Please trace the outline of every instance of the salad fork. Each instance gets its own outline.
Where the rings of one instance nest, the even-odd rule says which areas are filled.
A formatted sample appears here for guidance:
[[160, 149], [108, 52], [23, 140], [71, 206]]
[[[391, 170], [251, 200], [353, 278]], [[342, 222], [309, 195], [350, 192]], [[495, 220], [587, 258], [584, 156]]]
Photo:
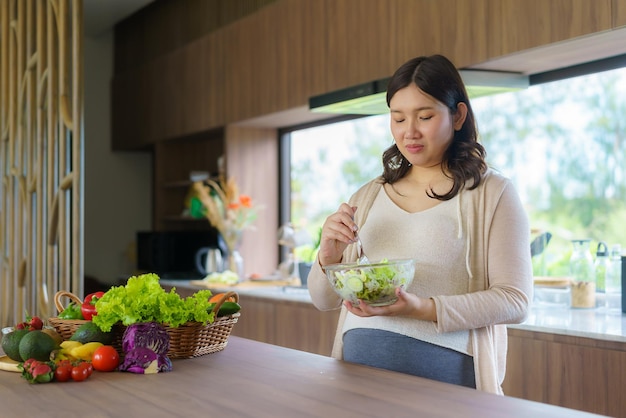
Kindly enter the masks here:
[[357, 256], [358, 256], [357, 263], [360, 264], [370, 264], [370, 262], [368, 258], [365, 254], [363, 250], [363, 246], [359, 236], [360, 235], [356, 234]]

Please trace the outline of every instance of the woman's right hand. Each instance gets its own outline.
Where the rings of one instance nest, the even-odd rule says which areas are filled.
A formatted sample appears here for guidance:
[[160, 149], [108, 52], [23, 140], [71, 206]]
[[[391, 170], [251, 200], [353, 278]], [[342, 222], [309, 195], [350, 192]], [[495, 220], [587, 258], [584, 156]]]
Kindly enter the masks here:
[[357, 208], [352, 207], [345, 203], [342, 203], [336, 212], [329, 216], [323, 224], [320, 243], [320, 248], [318, 254], [319, 261], [322, 266], [341, 262], [343, 253], [348, 245], [355, 242], [355, 233], [358, 228], [354, 221], [354, 215]]

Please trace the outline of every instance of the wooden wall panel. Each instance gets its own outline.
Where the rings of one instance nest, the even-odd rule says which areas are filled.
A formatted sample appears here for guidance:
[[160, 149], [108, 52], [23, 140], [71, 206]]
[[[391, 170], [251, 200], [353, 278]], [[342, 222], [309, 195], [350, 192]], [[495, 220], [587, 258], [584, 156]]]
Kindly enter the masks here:
[[488, 0], [489, 49], [488, 56], [495, 57], [512, 53], [589, 34], [612, 29], [612, 15], [611, 0], [529, 0], [522, 2], [515, 0]]
[[204, 75], [212, 69], [207, 67], [207, 60], [205, 57], [212, 52], [206, 48], [198, 48], [195, 42], [186, 47], [180, 49], [180, 55], [181, 73], [179, 77], [179, 92], [181, 100], [181, 132], [185, 135], [200, 131], [206, 126], [208, 109], [204, 104], [203, 96], [212, 94], [207, 89], [208, 81], [208, 77]]
[[[222, 126], [225, 119], [225, 111], [224, 107], [226, 70], [224, 57], [229, 48], [225, 43], [223, 33], [218, 32], [213, 35], [199, 40], [199, 46], [204, 52], [200, 59], [205, 62], [201, 65], [205, 69], [204, 76], [206, 83], [201, 83], [196, 91], [201, 96], [202, 110], [202, 125], [207, 126]], [[192, 56], [195, 50], [191, 49]]]
[[[250, 194], [254, 203], [263, 207], [260, 211], [253, 230], [244, 231], [241, 253], [244, 258], [244, 270], [247, 276], [256, 273], [265, 275], [275, 271], [278, 265], [279, 259], [277, 238], [279, 205], [278, 181], [279, 177], [277, 131], [273, 129], [253, 128], [230, 125], [226, 128], [225, 136], [226, 144], [225, 154], [226, 158], [226, 172], [236, 180], [241, 193]], [[263, 246], [263, 251], [258, 251], [259, 246]]]
[[[278, 98], [275, 110], [289, 109], [302, 105], [302, 98], [328, 91], [328, 81], [330, 77], [326, 70], [326, 63], [328, 52], [326, 45], [326, 28], [324, 24], [327, 0], [301, 2], [293, 1], [287, 3], [283, 6], [285, 19], [281, 25], [283, 29], [279, 42], [278, 68], [281, 70], [278, 79], [281, 83], [277, 89]], [[266, 11], [277, 9], [279, 5], [274, 5]]]
[[473, 63], [485, 61], [489, 58], [488, 44], [489, 42], [489, 25], [487, 25], [488, 11], [488, 0], [474, 0], [470, 2], [453, 2], [449, 1], [440, 10], [440, 14], [444, 15], [453, 11], [455, 18], [454, 24], [450, 25], [443, 25], [442, 30], [442, 42], [441, 49], [446, 54], [454, 58], [454, 62], [457, 67], [464, 67]]
[[[146, 132], [142, 132], [141, 128], [148, 128], [147, 117], [144, 113], [149, 109], [140, 102], [147, 100], [146, 93], [135, 88], [135, 82], [136, 76], [133, 74], [115, 76], [111, 83], [111, 107], [115, 121], [112, 125], [111, 140], [111, 148], [114, 150], [136, 149], [141, 148], [141, 142], [153, 137]], [[134, 137], [134, 141], [128, 139]]]
[[[151, 61], [147, 66], [155, 69], [149, 90], [154, 97], [149, 104], [158, 115], [151, 120], [157, 125], [150, 128], [150, 137], [140, 141], [149, 143], [175, 136], [226, 125], [307, 105], [310, 96], [347, 87], [389, 75], [399, 64], [416, 55], [443, 53], [461, 68], [519, 51], [611, 29], [613, 20], [612, 5], [622, 5], [625, 0], [530, 0], [522, 2], [514, 0], [439, 0], [319, 0], [314, 2], [302, 0], [276, 0], [255, 12]], [[184, 108], [206, 102], [208, 106], [206, 113]], [[133, 70], [134, 77], [138, 82], [144, 70]], [[119, 122], [114, 108], [114, 125]], [[196, 96], [209, 94], [209, 99]], [[131, 48], [139, 47], [131, 41]]]
[[259, 93], [261, 82], [254, 88], [251, 74], [259, 71], [260, 64], [254, 60], [254, 53], [258, 51], [261, 46], [259, 39], [264, 39], [266, 35], [257, 32], [260, 27], [257, 20], [250, 21], [246, 20], [247, 26], [237, 25], [231, 25], [223, 29], [224, 33], [222, 38], [228, 53], [220, 57], [224, 62], [224, 95], [222, 99], [226, 120], [232, 120], [233, 116], [239, 114], [244, 118], [250, 114], [250, 97]]
[[325, 91], [327, 87], [327, 71], [325, 64], [330, 60], [325, 43], [326, 37], [324, 19], [326, 14], [323, 1], [310, 2], [292, 1], [272, 4], [230, 26], [210, 35], [211, 37], [220, 36], [222, 45], [227, 45], [220, 56], [223, 63], [225, 116], [222, 122], [243, 120], [263, 114], [268, 114], [295, 107], [305, 105], [308, 97], [318, 91]]
[[[390, 45], [389, 36], [400, 27], [405, 28], [400, 21], [396, 22], [392, 21], [391, 10], [395, 9], [393, 2], [381, 2], [377, 0], [345, 0], [343, 1], [326, 1], [324, 24], [326, 35], [326, 49], [327, 53], [324, 60], [324, 67], [328, 80], [327, 91], [330, 91], [388, 76], [395, 63], [391, 61], [390, 53], [397, 45]], [[414, 2], [417, 10], [424, 1]], [[413, 20], [413, 25], [419, 25], [419, 21]], [[404, 14], [411, 14], [411, 11], [404, 10]]]
[[626, 0], [612, 0], [613, 20], [613, 28], [617, 28], [626, 26]]
[[115, 58], [115, 73], [122, 73], [148, 64], [159, 56], [166, 55], [221, 27], [223, 27], [276, 1], [276, 0], [188, 0], [182, 1], [164, 0], [156, 0], [115, 26], [116, 47], [114, 52]]

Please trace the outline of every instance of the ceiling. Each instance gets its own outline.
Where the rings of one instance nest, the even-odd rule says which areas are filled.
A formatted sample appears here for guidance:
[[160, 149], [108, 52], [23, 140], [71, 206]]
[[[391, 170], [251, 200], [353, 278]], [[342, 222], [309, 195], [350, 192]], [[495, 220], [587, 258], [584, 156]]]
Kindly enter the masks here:
[[85, 36], [94, 38], [102, 35], [112, 30], [115, 24], [155, 0], [83, 0], [84, 28]]

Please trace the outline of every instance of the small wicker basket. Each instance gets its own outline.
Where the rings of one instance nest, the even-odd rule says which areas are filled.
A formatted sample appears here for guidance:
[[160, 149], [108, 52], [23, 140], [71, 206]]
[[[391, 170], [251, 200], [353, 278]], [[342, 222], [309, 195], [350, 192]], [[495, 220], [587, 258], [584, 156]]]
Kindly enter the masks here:
[[[64, 340], [68, 340], [80, 326], [88, 322], [87, 320], [71, 319], [63, 319], [56, 317], [52, 317], [47, 320], [56, 330]], [[61, 313], [66, 309], [62, 302], [62, 298], [67, 298], [76, 304], [80, 307], [82, 304], [82, 300], [72, 293], [65, 291], [58, 291], [55, 295], [54, 301], [58, 312]]]
[[[89, 321], [85, 320], [71, 319], [64, 319], [56, 317], [52, 317], [47, 320], [61, 336], [65, 340], [69, 340], [79, 327]], [[67, 298], [72, 302], [76, 303], [78, 306], [82, 305], [82, 300], [72, 293], [67, 291], [58, 291], [55, 295], [55, 305], [59, 313], [63, 312], [65, 308], [62, 302], [63, 298]], [[112, 330], [113, 334], [113, 340], [112, 344], [118, 352], [122, 353], [122, 338], [125, 327], [121, 325], [115, 325]]]
[[[170, 337], [170, 348], [167, 355], [171, 359], [193, 358], [220, 351], [226, 347], [228, 338], [234, 325], [238, 320], [240, 313], [236, 313], [228, 316], [217, 317], [217, 313], [224, 302], [232, 298], [238, 303], [239, 297], [236, 292], [230, 291], [225, 293], [221, 299], [217, 301], [212, 310], [215, 314], [214, 321], [205, 325], [198, 322], [188, 322], [177, 327], [164, 326]], [[75, 320], [55, 318], [48, 318], [49, 322], [65, 340], [69, 339], [79, 326], [89, 321], [83, 320]], [[55, 296], [55, 304], [59, 312], [65, 310], [60, 299], [67, 297], [78, 304], [82, 303], [78, 297], [69, 292], [59, 291]], [[122, 340], [126, 327], [120, 324], [114, 327], [115, 336], [113, 345], [123, 357]]]

